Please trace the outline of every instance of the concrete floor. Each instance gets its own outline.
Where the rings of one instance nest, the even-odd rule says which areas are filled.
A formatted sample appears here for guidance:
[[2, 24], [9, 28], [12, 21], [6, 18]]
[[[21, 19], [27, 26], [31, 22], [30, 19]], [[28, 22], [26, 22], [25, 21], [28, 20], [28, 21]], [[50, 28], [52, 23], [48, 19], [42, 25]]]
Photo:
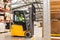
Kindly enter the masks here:
[[[21, 37], [11, 37], [9, 32], [7, 33], [0, 34], [0, 40], [33, 40], [31, 39], [34, 38], [34, 40], [42, 40], [42, 27], [38, 28], [40, 27], [35, 27], [34, 30], [34, 36], [31, 38], [27, 38]], [[39, 30], [39, 31], [38, 32], [38, 30]], [[39, 35], [39, 36], [38, 37], [38, 35]]]
[[19, 37], [12, 37], [10, 34], [10, 32], [6, 33], [4, 33], [0, 34], [0, 40], [31, 40], [31, 38]]
[[11, 38], [10, 33], [11, 32], [7, 33], [0, 34], [0, 40], [31, 40], [31, 38], [27, 38], [21, 37], [12, 37]]

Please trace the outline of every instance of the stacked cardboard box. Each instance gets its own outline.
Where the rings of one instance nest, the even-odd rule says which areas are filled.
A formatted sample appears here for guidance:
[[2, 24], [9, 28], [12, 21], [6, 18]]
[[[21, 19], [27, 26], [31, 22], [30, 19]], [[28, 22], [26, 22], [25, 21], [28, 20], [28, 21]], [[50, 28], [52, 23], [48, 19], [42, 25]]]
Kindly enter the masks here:
[[[4, 28], [3, 26], [1, 27], [0, 28], [1, 31], [0, 32], [4, 32], [6, 30], [4, 30], [7, 24], [5, 23], [7, 23], [6, 18], [8, 17], [5, 16], [7, 12], [9, 15], [10, 9], [10, 2], [12, 1], [8, 0], [0, 0], [0, 25], [2, 22], [3, 25], [6, 24]], [[9, 21], [10, 21], [10, 20], [9, 19]]]
[[51, 0], [51, 6], [50, 4], [51, 10], [50, 9], [51, 13], [51, 33], [54, 34], [60, 34], [60, 8], [59, 10], [60, 6], [60, 1], [58, 0]]

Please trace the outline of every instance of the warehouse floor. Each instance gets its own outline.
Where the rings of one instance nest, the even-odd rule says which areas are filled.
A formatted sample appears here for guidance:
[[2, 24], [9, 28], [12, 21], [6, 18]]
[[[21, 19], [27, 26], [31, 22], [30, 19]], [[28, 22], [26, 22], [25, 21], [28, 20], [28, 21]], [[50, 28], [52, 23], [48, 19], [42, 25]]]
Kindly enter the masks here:
[[[34, 36], [31, 38], [19, 37], [12, 37], [10, 36], [10, 32], [0, 34], [0, 40], [34, 40], [32, 39], [37, 40], [42, 40], [42, 27], [38, 28], [40, 27], [35, 27], [34, 30]], [[38, 30], [39, 30], [39, 31], [38, 32]], [[39, 36], [38, 37], [38, 35], [39, 35]]]

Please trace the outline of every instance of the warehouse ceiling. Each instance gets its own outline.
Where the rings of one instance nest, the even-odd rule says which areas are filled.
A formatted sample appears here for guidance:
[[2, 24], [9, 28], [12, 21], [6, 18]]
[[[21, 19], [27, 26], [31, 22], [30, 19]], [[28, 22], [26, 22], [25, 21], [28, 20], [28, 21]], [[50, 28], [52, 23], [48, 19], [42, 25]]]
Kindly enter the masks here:
[[36, 9], [41, 8], [42, 8], [42, 0], [12, 0], [11, 4], [12, 2], [11, 6], [12, 5], [11, 7], [14, 9], [17, 9], [18, 8], [30, 6], [32, 4], [36, 5], [34, 6], [38, 8]]
[[23, 9], [27, 10], [33, 3], [36, 9], [36, 17], [39, 21], [41, 17], [42, 19], [43, 7], [43, 0], [12, 0], [11, 3], [11, 9], [13, 10], [20, 9], [20, 10], [22, 9], [25, 10]]

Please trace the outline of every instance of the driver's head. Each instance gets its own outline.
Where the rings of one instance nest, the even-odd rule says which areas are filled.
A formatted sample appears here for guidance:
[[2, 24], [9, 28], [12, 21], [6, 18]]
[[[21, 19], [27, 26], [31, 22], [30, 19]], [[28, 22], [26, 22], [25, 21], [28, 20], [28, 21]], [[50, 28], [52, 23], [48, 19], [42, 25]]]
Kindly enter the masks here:
[[23, 17], [23, 15], [21, 14], [18, 16]]

